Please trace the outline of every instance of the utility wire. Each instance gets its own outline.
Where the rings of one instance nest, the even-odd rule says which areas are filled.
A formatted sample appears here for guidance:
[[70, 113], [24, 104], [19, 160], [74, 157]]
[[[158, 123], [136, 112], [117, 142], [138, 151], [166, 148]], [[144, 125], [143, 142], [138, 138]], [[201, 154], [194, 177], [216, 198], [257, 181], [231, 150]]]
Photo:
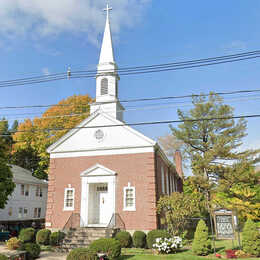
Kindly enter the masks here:
[[98, 70], [74, 71], [76, 72], [69, 71], [69, 75], [66, 73], [58, 73], [50, 75], [33, 77], [27, 78], [4, 81], [0, 81], [0, 88], [16, 86], [32, 84], [61, 80], [69, 78], [69, 79], [78, 78], [88, 78], [95, 77], [100, 74], [102, 75], [108, 73], [117, 73], [117, 71], [120, 75], [133, 75], [138, 74], [160, 72], [167, 71], [171, 71], [183, 69], [190, 69], [192, 68], [208, 66], [220, 64], [240, 61], [259, 58], [260, 56], [260, 49], [255, 51], [242, 53], [203, 59], [196, 60], [192, 60], [181, 62], [170, 63], [144, 66], [134, 67], [119, 68], [114, 72], [110, 70]]
[[[154, 101], [165, 100], [180, 99], [196, 97], [203, 96], [203, 97], [207, 97], [211, 95], [210, 93], [205, 93], [207, 94], [194, 94], [178, 96], [168, 96], [162, 97], [142, 98], [136, 99], [118, 100], [119, 102], [124, 103], [139, 102]], [[46, 108], [54, 106], [57, 107], [67, 107], [75, 105], [76, 104], [50, 104], [46, 105], [35, 105], [15, 106], [6, 106], [0, 107], [0, 110], [18, 109], [37, 108]], [[255, 89], [251, 90], [241, 90], [225, 92], [214, 92], [214, 94], [222, 96], [228, 95], [243, 94], [259, 93], [260, 89]], [[94, 104], [104, 104], [111, 103], [111, 102], [97, 102]], [[88, 105], [92, 103], [87, 103], [84, 105]]]
[[[67, 130], [78, 130], [83, 129], [104, 128], [114, 127], [131, 126], [143, 126], [148, 125], [169, 124], [175, 123], [194, 122], [206, 121], [217, 120], [227, 120], [231, 119], [252, 118], [256, 118], [260, 117], [260, 114], [252, 114], [250, 115], [229, 116], [225, 117], [217, 117], [203, 118], [193, 119], [175, 120], [157, 121], [145, 122], [131, 123], [123, 124], [125, 123], [110, 125], [103, 125], [93, 126], [79, 127], [65, 128], [61, 127], [53, 128], [47, 128], [28, 130], [17, 130], [16, 133], [24, 133], [28, 132], [32, 133], [39, 132], [60, 131]], [[11, 134], [6, 134], [4, 135], [0, 135], [1, 136], [11, 136]]]

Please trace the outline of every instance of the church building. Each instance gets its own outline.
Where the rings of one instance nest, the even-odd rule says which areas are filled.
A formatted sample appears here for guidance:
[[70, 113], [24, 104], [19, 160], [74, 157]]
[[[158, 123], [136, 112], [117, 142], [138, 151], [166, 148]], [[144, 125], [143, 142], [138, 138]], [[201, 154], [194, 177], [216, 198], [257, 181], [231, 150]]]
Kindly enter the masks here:
[[74, 227], [101, 227], [116, 226], [119, 221], [127, 231], [141, 230], [146, 231], [159, 228], [160, 224], [156, 211], [156, 203], [161, 196], [176, 191], [182, 191], [182, 170], [180, 153], [176, 153], [175, 167], [170, 161], [156, 142], [124, 123], [124, 108], [118, 98], [118, 87], [119, 77], [115, 60], [109, 18], [109, 9], [107, 5], [107, 14], [105, 28], [96, 78], [96, 103], [91, 104], [90, 116], [48, 148], [50, 156], [50, 162], [46, 219], [46, 227], [53, 230], [62, 229], [72, 221]]

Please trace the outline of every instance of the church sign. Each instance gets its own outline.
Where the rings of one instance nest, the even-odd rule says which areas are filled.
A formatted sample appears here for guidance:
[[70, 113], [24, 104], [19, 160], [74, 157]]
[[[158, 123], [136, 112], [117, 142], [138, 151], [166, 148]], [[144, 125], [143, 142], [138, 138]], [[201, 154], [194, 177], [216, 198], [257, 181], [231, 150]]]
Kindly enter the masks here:
[[216, 232], [217, 239], [234, 239], [235, 234], [234, 225], [234, 219], [233, 212], [229, 210], [225, 209], [219, 209], [214, 211], [215, 228]]

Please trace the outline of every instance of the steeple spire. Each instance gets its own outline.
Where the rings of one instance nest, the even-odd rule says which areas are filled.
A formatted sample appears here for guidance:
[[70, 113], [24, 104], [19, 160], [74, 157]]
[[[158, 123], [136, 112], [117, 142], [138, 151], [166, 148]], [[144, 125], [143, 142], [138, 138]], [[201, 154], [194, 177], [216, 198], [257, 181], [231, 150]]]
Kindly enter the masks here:
[[99, 63], [99, 65], [111, 63], [114, 63], [114, 56], [112, 39], [110, 25], [109, 13], [112, 9], [109, 5], [107, 2], [107, 6], [104, 10], [107, 14], [106, 18], [106, 22], [104, 34], [103, 39], [100, 56]]

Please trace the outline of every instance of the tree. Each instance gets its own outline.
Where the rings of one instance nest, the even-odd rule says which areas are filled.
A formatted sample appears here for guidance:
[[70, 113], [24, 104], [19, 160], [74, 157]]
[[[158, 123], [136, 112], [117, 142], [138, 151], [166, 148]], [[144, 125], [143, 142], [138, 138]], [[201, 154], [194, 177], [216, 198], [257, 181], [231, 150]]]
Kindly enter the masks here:
[[203, 95], [193, 97], [192, 102], [194, 107], [188, 113], [178, 110], [179, 119], [183, 121], [177, 128], [171, 126], [172, 134], [180, 140], [184, 142], [186, 151], [191, 162], [192, 171], [194, 176], [193, 180], [198, 189], [206, 195], [209, 201], [212, 191], [216, 192], [219, 186], [222, 190], [230, 188], [240, 173], [237, 164], [242, 169], [249, 165], [254, 165], [255, 157], [260, 151], [245, 151], [241, 152], [237, 149], [242, 145], [241, 139], [246, 136], [246, 122], [243, 118], [236, 121], [232, 119], [233, 115], [233, 108], [223, 103], [222, 99], [217, 95], [212, 93], [207, 97]]
[[192, 252], [198, 255], [208, 255], [211, 251], [211, 245], [210, 241], [208, 237], [208, 228], [204, 221], [202, 220], [200, 220], [197, 226], [194, 238], [192, 245]]
[[[23, 123], [19, 124], [18, 129], [14, 136], [15, 143], [14, 148], [14, 156], [18, 165], [23, 165], [28, 153], [32, 153], [32, 163], [25, 164], [32, 170], [35, 177], [46, 177], [47, 175], [49, 163], [49, 156], [46, 151], [47, 148], [79, 123], [84, 119], [89, 116], [90, 107], [89, 104], [94, 101], [87, 95], [74, 95], [62, 101], [46, 110], [46, 112], [39, 118], [35, 118], [34, 120], [26, 119]], [[34, 162], [37, 166], [35, 167]]]
[[[11, 195], [15, 187], [15, 185], [12, 179], [13, 177], [10, 167], [6, 158], [5, 147], [3, 144], [0, 144], [0, 208], [4, 208], [7, 202], [9, 194], [10, 195]], [[1, 136], [0, 138], [1, 140]]]
[[164, 196], [159, 199], [157, 206], [157, 211], [159, 215], [160, 213], [161, 218], [165, 223], [169, 232], [173, 235], [179, 235], [183, 234], [184, 230], [186, 229], [189, 222], [189, 218], [196, 216], [200, 216], [200, 199], [199, 194], [188, 194], [175, 192], [168, 196]]
[[260, 235], [256, 225], [253, 221], [249, 219], [245, 224], [242, 234], [242, 244], [244, 252], [248, 254], [256, 256], [260, 256]]

